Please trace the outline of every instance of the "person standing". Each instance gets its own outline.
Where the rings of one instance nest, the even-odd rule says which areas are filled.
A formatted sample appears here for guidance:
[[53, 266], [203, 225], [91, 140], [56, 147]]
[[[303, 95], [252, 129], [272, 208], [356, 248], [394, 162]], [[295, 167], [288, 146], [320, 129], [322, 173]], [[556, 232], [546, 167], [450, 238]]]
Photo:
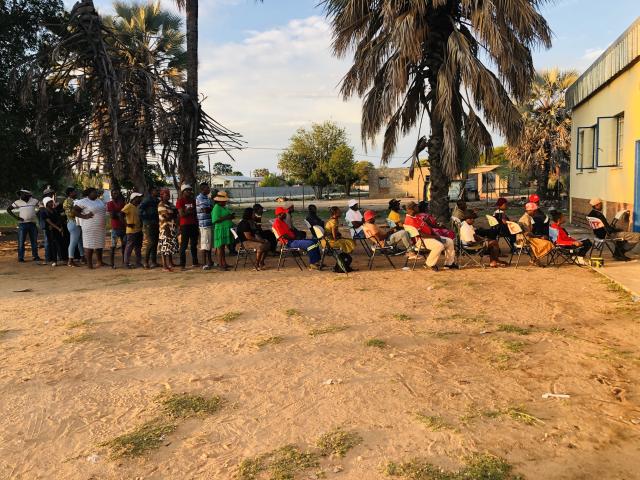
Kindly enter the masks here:
[[93, 255], [95, 251], [97, 257], [96, 268], [100, 268], [104, 265], [103, 260], [103, 251], [105, 244], [106, 224], [105, 226], [106, 214], [106, 206], [98, 196], [97, 188], [89, 187], [83, 192], [84, 198], [75, 202], [74, 207], [75, 217], [80, 219], [82, 238], [88, 268], [93, 270]]
[[144, 266], [145, 269], [154, 268], [158, 267], [157, 254], [159, 235], [159, 218], [158, 213], [159, 195], [159, 191], [157, 187], [151, 186], [147, 196], [141, 203], [139, 209], [143, 232], [143, 244], [142, 248], [143, 252]]
[[66, 197], [63, 203], [63, 208], [67, 218], [67, 229], [69, 233], [68, 260], [68, 266], [73, 267], [77, 266], [74, 261], [75, 253], [77, 249], [83, 262], [84, 260], [84, 251], [82, 241], [81, 229], [76, 219], [74, 208], [74, 204], [77, 197], [77, 191], [74, 187], [70, 187], [65, 190]]
[[199, 266], [197, 250], [198, 232], [198, 226], [196, 205], [192, 186], [184, 183], [181, 188], [181, 196], [176, 203], [176, 208], [178, 209], [180, 221], [180, 233], [181, 237], [180, 248], [180, 266], [182, 270], [186, 270], [186, 251], [188, 246], [190, 246], [192, 260], [192, 264], [195, 268]]
[[234, 243], [230, 229], [234, 226], [232, 220], [234, 216], [233, 212], [226, 206], [229, 199], [227, 193], [223, 191], [219, 191], [216, 197], [213, 199], [215, 203], [211, 213], [211, 217], [214, 230], [214, 247], [217, 251], [219, 268], [222, 270], [228, 270], [229, 268], [226, 262], [225, 251], [225, 247]]
[[212, 223], [211, 214], [213, 205], [209, 196], [211, 192], [209, 184], [205, 182], [200, 184], [200, 192], [196, 198], [196, 208], [200, 237], [200, 247], [203, 257], [203, 270], [210, 270], [213, 265], [212, 254]]
[[[24, 262], [26, 236], [29, 237], [33, 261], [41, 261], [38, 252], [38, 245], [37, 241], [38, 233], [36, 223], [36, 209], [38, 205], [38, 201], [34, 198], [29, 190], [22, 189], [17, 192], [20, 199], [13, 202], [7, 209], [7, 213], [18, 220], [18, 262]], [[16, 209], [18, 213], [14, 213]]]
[[175, 206], [170, 202], [170, 193], [169, 189], [165, 188], [160, 191], [160, 201], [158, 207], [159, 223], [159, 251], [162, 258], [164, 272], [172, 272], [174, 267], [173, 261], [173, 257], [179, 250], [178, 239], [177, 241], [178, 231], [177, 222], [178, 216], [178, 212]]
[[[46, 224], [46, 206], [43, 204], [41, 204], [37, 212], [39, 229], [43, 232], [43, 239], [45, 255], [45, 263], [50, 263], [56, 261], [51, 259], [49, 244], [47, 235], [45, 234]], [[54, 203], [54, 209], [58, 208], [56, 201], [56, 194], [54, 189], [49, 185], [44, 188], [42, 197], [43, 199], [48, 197], [52, 199]]]
[[[142, 267], [142, 252], [141, 254], [143, 239], [142, 226], [139, 209], [143, 195], [137, 192], [132, 192], [130, 196], [130, 201], [122, 209], [120, 213], [122, 221], [126, 226], [126, 246], [124, 256], [124, 264], [130, 269]], [[136, 258], [136, 265], [131, 265], [131, 254], [135, 251]]]
[[58, 211], [54, 200], [50, 197], [45, 197], [42, 202], [44, 206], [42, 214], [42, 218], [44, 222], [44, 231], [48, 241], [51, 266], [54, 267], [58, 265], [58, 259], [62, 261], [66, 255], [63, 249], [63, 235], [64, 233], [62, 217]]
[[110, 216], [111, 234], [111, 241], [110, 262], [113, 269], [116, 269], [115, 257], [115, 253], [118, 246], [118, 239], [120, 242], [120, 246], [123, 263], [125, 266], [124, 256], [126, 241], [126, 227], [122, 219], [120, 214], [126, 203], [121, 191], [119, 190], [112, 190], [111, 195], [112, 199], [107, 204], [106, 209]]

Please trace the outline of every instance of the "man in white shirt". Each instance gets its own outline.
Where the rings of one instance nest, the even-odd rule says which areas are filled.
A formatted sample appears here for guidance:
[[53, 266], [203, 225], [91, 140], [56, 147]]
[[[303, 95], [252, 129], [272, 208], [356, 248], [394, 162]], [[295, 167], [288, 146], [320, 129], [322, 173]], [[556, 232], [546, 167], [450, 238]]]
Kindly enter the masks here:
[[506, 266], [506, 262], [499, 261], [500, 250], [499, 245], [497, 240], [488, 240], [477, 235], [475, 228], [473, 225], [476, 215], [469, 211], [465, 216], [465, 220], [461, 223], [459, 235], [462, 245], [467, 249], [478, 251], [478, 252], [484, 248], [490, 256], [490, 267], [495, 268], [499, 266]]
[[[8, 207], [7, 212], [16, 219], [18, 220], [18, 262], [24, 262], [26, 236], [28, 236], [31, 245], [32, 257], [34, 261], [40, 261], [37, 242], [38, 232], [36, 224], [37, 216], [36, 214], [39, 201], [32, 197], [32, 192], [23, 189], [18, 192], [19, 199], [15, 201]], [[13, 213], [16, 209], [18, 213]]]
[[345, 219], [349, 227], [352, 238], [364, 238], [364, 233], [362, 227], [364, 221], [363, 216], [359, 209], [358, 201], [354, 199], [349, 201], [348, 206], [349, 207], [345, 215]]

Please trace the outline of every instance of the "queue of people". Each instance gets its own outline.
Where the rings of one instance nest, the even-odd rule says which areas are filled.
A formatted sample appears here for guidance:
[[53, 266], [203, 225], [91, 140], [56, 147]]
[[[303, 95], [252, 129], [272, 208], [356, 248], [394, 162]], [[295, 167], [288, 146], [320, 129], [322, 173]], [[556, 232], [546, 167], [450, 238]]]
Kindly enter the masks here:
[[[388, 246], [411, 259], [425, 258], [425, 268], [438, 272], [441, 255], [444, 269], [457, 269], [456, 240], [468, 251], [482, 251], [489, 255], [490, 267], [498, 268], [508, 265], [501, 258], [499, 239], [503, 237], [512, 250], [525, 238], [534, 264], [548, 255], [557, 246], [573, 247], [581, 258], [593, 247], [589, 239], [573, 239], [564, 228], [565, 218], [558, 210], [547, 215], [541, 208], [539, 195], [531, 195], [518, 222], [520, 228], [516, 233], [507, 214], [508, 201], [505, 197], [497, 200], [491, 228], [476, 228], [474, 224], [478, 214], [460, 200], [451, 214], [458, 224], [457, 229], [439, 223], [428, 211], [428, 202], [407, 202], [403, 218], [400, 201], [391, 199], [385, 225], [376, 224], [377, 215], [373, 210], [361, 211], [357, 200], [349, 200], [345, 213], [337, 206], [331, 206], [327, 220], [320, 218], [316, 205], [309, 205], [306, 220], [310, 235], [294, 226], [294, 204], [276, 208], [275, 219], [269, 229], [264, 227], [262, 221], [264, 209], [260, 204], [244, 209], [240, 221], [235, 225], [235, 214], [229, 206], [229, 196], [225, 191], [213, 192], [207, 183], [202, 183], [196, 196], [191, 185], [183, 184], [174, 206], [168, 189], [151, 188], [147, 194], [131, 192], [127, 200], [119, 189], [111, 191], [111, 200], [104, 204], [96, 188], [86, 188], [81, 199], [74, 187], [66, 188], [64, 201], [59, 203], [53, 190], [48, 188], [41, 203], [28, 190], [19, 190], [18, 199], [7, 209], [18, 221], [18, 262], [24, 262], [26, 241], [30, 242], [33, 260], [54, 265], [66, 264], [73, 267], [83, 264], [89, 268], [118, 267], [117, 254], [122, 258], [122, 267], [151, 269], [159, 267], [168, 272], [175, 270], [174, 256], [179, 256], [179, 269], [187, 270], [187, 251], [191, 252], [191, 268], [228, 270], [227, 254], [236, 255], [236, 242], [256, 255], [256, 270], [267, 269], [266, 258], [270, 252], [276, 254], [278, 244], [303, 251], [308, 256], [310, 269], [319, 270], [323, 242], [338, 253], [347, 271], [351, 271], [352, 257], [357, 240]], [[605, 235], [618, 238], [614, 259], [628, 259], [624, 253], [640, 242], [639, 235], [617, 230], [608, 223], [602, 212], [602, 201], [594, 198], [590, 215], [602, 219]], [[45, 234], [45, 261], [38, 254], [38, 223]], [[110, 225], [110, 253], [108, 261], [104, 258], [107, 217]], [[323, 235], [319, 240], [313, 227], [322, 227]], [[344, 236], [340, 229], [344, 224], [350, 235]]]

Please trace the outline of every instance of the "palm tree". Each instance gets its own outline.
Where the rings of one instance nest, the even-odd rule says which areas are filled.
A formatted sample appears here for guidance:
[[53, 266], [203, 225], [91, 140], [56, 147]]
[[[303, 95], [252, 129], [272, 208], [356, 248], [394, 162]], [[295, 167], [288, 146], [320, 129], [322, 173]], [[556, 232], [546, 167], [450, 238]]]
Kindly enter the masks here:
[[522, 101], [527, 98], [535, 71], [530, 48], [540, 44], [549, 47], [551, 43], [551, 31], [538, 10], [545, 0], [496, 0], [492, 1], [462, 0], [322, 0], [326, 13], [332, 24], [334, 39], [333, 47], [335, 55], [344, 56], [354, 49], [353, 64], [342, 82], [341, 92], [346, 99], [356, 94], [364, 98], [362, 110], [362, 139], [364, 144], [373, 143], [378, 133], [384, 129], [382, 162], [386, 163], [395, 151], [399, 135], [411, 132], [426, 113], [430, 122], [430, 133], [426, 145], [430, 170], [432, 211], [443, 221], [449, 216], [448, 189], [451, 179], [461, 171], [460, 148], [466, 144], [479, 152], [490, 156], [492, 148], [491, 136], [482, 118], [514, 144], [522, 133], [522, 118], [513, 100]]
[[193, 183], [195, 181], [198, 163], [198, 126], [200, 122], [200, 105], [198, 93], [198, 0], [175, 0], [178, 8], [185, 11], [186, 19], [187, 43], [187, 79], [185, 89], [187, 96], [185, 100], [185, 108], [189, 122], [185, 126], [185, 136], [182, 154], [178, 165], [181, 182]]
[[556, 182], [569, 170], [571, 118], [565, 104], [565, 91], [578, 79], [578, 73], [574, 70], [563, 71], [556, 68], [537, 73], [529, 96], [520, 106], [524, 123], [524, 133], [518, 142], [508, 144], [507, 156], [513, 165], [529, 173], [537, 180], [537, 193], [544, 197], [549, 195], [548, 187], [550, 177], [556, 177]]

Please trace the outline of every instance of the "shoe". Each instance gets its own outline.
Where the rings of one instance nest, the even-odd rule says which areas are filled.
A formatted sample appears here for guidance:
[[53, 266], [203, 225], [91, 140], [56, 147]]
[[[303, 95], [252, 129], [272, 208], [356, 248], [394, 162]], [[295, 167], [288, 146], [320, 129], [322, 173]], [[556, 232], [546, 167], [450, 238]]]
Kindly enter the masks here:
[[456, 264], [454, 263], [450, 265], [445, 265], [444, 268], [446, 270], [452, 269], [454, 270], [458, 270], [461, 268]]
[[51, 265], [52, 267], [56, 267], [57, 265], [57, 263], [56, 262], [52, 262]]
[[429, 266], [425, 264], [424, 267], [426, 269], [430, 270], [434, 272], [439, 272], [439, 268], [438, 266], [434, 266], [430, 267]]
[[309, 270], [320, 270], [320, 267], [316, 264], [310, 264], [308, 267]]
[[25, 263], [25, 260], [23, 259], [18, 259], [18, 262], [21, 263]]
[[32, 261], [36, 262], [40, 262], [43, 260], [39, 257], [36, 257], [32, 259]]
[[202, 270], [211, 270], [211, 267], [208, 265], [204, 265], [203, 267], [202, 265]]

